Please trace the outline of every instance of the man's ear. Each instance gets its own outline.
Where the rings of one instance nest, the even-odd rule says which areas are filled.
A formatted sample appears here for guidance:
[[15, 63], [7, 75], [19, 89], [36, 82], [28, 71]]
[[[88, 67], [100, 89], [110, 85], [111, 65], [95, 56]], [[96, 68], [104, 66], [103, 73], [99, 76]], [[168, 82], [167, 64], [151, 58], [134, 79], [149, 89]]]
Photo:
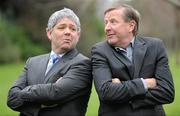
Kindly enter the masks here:
[[134, 29], [135, 31], [136, 22], [133, 20], [132, 19], [129, 23], [129, 28], [130, 26], [129, 30], [131, 33]]
[[46, 34], [49, 40], [51, 41], [52, 38], [51, 37], [52, 29], [50, 29], [46, 28]]

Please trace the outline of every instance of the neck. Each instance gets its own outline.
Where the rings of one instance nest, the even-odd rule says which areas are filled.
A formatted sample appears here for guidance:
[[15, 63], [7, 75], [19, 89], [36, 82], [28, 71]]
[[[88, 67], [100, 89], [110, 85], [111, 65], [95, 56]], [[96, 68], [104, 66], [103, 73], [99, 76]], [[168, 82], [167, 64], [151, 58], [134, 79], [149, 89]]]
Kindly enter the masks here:
[[62, 54], [68, 52], [65, 50], [63, 50], [52, 48], [52, 51], [56, 54]]
[[132, 37], [121, 39], [121, 42], [120, 40], [118, 44], [117, 47], [126, 48], [127, 48], [130, 43], [133, 39], [134, 37], [132, 35]]

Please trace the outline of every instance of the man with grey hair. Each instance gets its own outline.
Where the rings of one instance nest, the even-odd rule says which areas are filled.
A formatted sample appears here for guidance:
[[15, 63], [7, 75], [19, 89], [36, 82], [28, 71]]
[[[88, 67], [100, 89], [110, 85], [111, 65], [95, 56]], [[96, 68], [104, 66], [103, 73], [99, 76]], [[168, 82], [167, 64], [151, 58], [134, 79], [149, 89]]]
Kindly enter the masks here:
[[96, 90], [100, 99], [99, 116], [164, 116], [165, 114], [162, 105], [173, 102], [174, 98], [174, 86], [172, 76], [168, 64], [168, 59], [165, 47], [163, 43], [160, 39], [149, 37], [142, 37], [137, 35], [139, 20], [140, 16], [137, 10], [130, 6], [126, 4], [120, 4], [119, 6], [113, 7], [106, 10], [104, 14], [105, 31], [107, 40], [102, 42], [98, 43], [92, 47], [92, 57], [93, 77], [95, 84]]
[[79, 40], [80, 34], [80, 23], [79, 19], [71, 9], [65, 8], [52, 14], [49, 19], [46, 31], [47, 32], [47, 36], [51, 43], [51, 52], [48, 54], [41, 55], [29, 58], [26, 63], [24, 69], [19, 77], [9, 91], [7, 105], [12, 109], [20, 112], [20, 116], [85, 116], [87, 106], [91, 91], [92, 81], [91, 68], [91, 64], [90, 59], [77, 52], [76, 46]]

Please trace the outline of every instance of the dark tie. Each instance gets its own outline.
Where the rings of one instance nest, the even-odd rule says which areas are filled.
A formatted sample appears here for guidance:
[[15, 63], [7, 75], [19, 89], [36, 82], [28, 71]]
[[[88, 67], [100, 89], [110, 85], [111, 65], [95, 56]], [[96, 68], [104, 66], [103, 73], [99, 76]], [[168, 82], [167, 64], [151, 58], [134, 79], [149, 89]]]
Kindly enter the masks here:
[[115, 48], [117, 52], [121, 52], [125, 57], [129, 59], [129, 61], [133, 62], [132, 61], [132, 44], [131, 42], [127, 48], [118, 48], [120, 47]]
[[123, 54], [125, 56], [127, 56], [127, 53], [126, 48], [117, 48], [119, 47], [115, 48], [117, 52]]

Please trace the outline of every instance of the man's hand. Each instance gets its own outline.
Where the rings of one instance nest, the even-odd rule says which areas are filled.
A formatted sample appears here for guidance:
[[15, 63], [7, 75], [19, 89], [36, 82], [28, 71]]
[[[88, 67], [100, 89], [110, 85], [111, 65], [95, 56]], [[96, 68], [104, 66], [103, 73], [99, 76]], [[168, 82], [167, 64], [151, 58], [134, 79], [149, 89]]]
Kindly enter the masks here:
[[117, 78], [113, 78], [112, 81], [112, 83], [121, 83], [121, 81]]
[[17, 91], [9, 90], [12, 91], [11, 94], [8, 95], [8, 101], [7, 105], [12, 108], [15, 109], [23, 105], [24, 102], [22, 98], [21, 100], [20, 91]]
[[61, 79], [62, 80], [63, 77], [61, 77], [54, 83], [58, 83]]
[[157, 86], [157, 83], [155, 78], [146, 78], [148, 79], [144, 79], [147, 85], [148, 89], [151, 89]]

